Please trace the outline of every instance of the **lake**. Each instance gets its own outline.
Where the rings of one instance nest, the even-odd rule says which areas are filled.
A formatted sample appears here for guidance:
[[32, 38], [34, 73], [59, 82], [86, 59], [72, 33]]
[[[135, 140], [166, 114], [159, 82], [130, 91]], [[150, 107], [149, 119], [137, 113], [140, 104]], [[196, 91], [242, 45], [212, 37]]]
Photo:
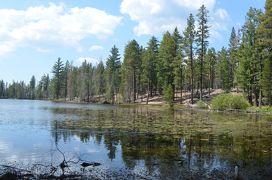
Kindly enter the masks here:
[[[100, 105], [55, 103], [47, 101], [12, 100], [0, 100], [0, 164], [29, 169], [36, 173], [43, 173], [48, 171], [50, 166], [58, 167], [65, 157], [70, 166], [64, 173], [75, 172], [81, 173], [88, 177], [95, 177], [99, 179], [191, 179], [204, 179], [209, 178], [230, 179], [234, 177], [235, 166], [239, 167], [239, 177], [246, 179], [270, 179], [272, 175], [272, 116], [265, 115], [238, 113], [221, 113], [191, 110], [182, 110], [176, 111], [164, 110], [154, 107], [123, 107], [107, 105]], [[79, 165], [83, 162], [99, 162], [99, 166], [83, 168]], [[61, 174], [61, 170], [57, 170], [55, 174]]]

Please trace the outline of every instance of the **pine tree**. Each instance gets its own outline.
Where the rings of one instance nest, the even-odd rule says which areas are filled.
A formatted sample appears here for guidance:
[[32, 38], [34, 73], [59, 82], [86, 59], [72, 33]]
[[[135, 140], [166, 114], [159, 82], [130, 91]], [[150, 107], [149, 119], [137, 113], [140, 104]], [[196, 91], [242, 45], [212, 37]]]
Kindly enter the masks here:
[[229, 92], [231, 89], [232, 83], [230, 73], [231, 75], [231, 69], [230, 62], [228, 56], [228, 54], [226, 48], [223, 47], [219, 53], [219, 63], [220, 75], [220, 79], [222, 84], [222, 88], [227, 92]]
[[257, 39], [256, 32], [258, 25], [259, 27], [260, 21], [261, 11], [254, 8], [250, 8], [248, 12], [246, 17], [246, 21], [242, 29], [242, 41], [241, 46], [239, 50], [240, 56], [239, 61], [239, 65], [237, 73], [237, 80], [240, 85], [243, 89], [247, 96], [250, 103], [251, 104], [253, 104], [253, 97], [255, 97], [255, 102], [256, 106], [258, 104], [258, 100], [260, 85], [260, 81], [259, 77], [261, 72], [259, 66], [260, 68], [260, 65], [259, 54], [257, 53], [256, 40]]
[[4, 98], [5, 96], [5, 84], [3, 80], [1, 80], [0, 83], [0, 99]]
[[35, 99], [35, 94], [36, 80], [34, 74], [31, 78], [30, 83], [30, 97], [31, 99]]
[[123, 93], [125, 102], [131, 102], [132, 100], [133, 104], [136, 100], [137, 94], [137, 86], [138, 82], [137, 81], [140, 73], [141, 65], [141, 60], [140, 47], [136, 40], [132, 40], [126, 45], [125, 49], [124, 58], [124, 62], [122, 66], [122, 79]]
[[99, 96], [104, 94], [106, 90], [105, 87], [106, 89], [105, 82], [105, 76], [104, 72], [105, 70], [104, 65], [102, 61], [100, 61], [97, 66], [96, 69], [95, 73], [96, 85], [96, 92], [98, 96], [99, 94]]
[[214, 48], [210, 48], [212, 49], [209, 49], [206, 57], [207, 61], [208, 69], [208, 77], [209, 81], [208, 85], [209, 89], [209, 97], [210, 95], [211, 89], [215, 88], [214, 87], [214, 84], [216, 72], [216, 53]]
[[196, 35], [196, 41], [198, 46], [198, 50], [197, 50], [200, 61], [200, 100], [202, 100], [203, 92], [203, 83], [204, 59], [207, 49], [208, 45], [208, 41], [207, 40], [209, 36], [209, 26], [207, 25], [208, 21], [208, 12], [209, 12], [204, 5], [202, 5], [199, 10], [198, 15], [197, 13], [199, 27], [198, 28]]
[[[257, 41], [257, 45], [258, 53], [261, 54], [260, 61], [260, 67], [259, 67], [262, 73], [261, 75], [260, 73], [261, 84], [260, 93], [259, 91], [260, 97], [259, 99], [260, 103], [259, 103], [261, 106], [262, 95], [262, 91], [268, 100], [268, 105], [272, 105], [272, 75], [272, 53], [271, 55], [272, 49], [272, 0], [266, 0], [265, 11], [265, 13], [260, 17], [261, 23], [257, 30], [257, 34], [258, 38]], [[264, 63], [262, 62], [265, 61]]]
[[179, 32], [177, 28], [178, 27], [176, 27], [172, 35], [173, 38], [175, 43], [174, 46], [175, 51], [175, 55], [173, 64], [174, 68], [174, 76], [175, 74], [174, 82], [176, 89], [180, 88], [180, 103], [182, 103], [182, 99], [183, 81], [183, 68], [184, 68], [183, 64], [183, 60], [182, 47], [181, 48], [182, 42], [182, 37]]
[[108, 90], [107, 92], [109, 96], [110, 101], [113, 103], [114, 103], [114, 97], [119, 91], [121, 81], [120, 70], [121, 67], [120, 56], [118, 48], [114, 45], [111, 50], [108, 58], [106, 64], [107, 82]]
[[195, 30], [194, 22], [195, 24], [194, 18], [192, 14], [191, 13], [189, 17], [187, 20], [187, 26], [184, 32], [184, 36], [183, 47], [184, 47], [187, 58], [187, 66], [189, 67], [190, 75], [190, 80], [191, 98], [191, 102], [193, 105], [194, 91], [194, 70], [195, 66], [194, 59], [194, 52], [195, 34]]
[[144, 49], [143, 56], [143, 60], [142, 65], [143, 75], [142, 80], [145, 90], [146, 88], [147, 94], [147, 99], [146, 103], [148, 104], [149, 98], [150, 95], [152, 97], [156, 90], [157, 86], [157, 66], [158, 48], [158, 43], [157, 39], [153, 36], [149, 41], [148, 44], [148, 46], [145, 51]]
[[231, 80], [233, 84], [232, 87], [234, 87], [234, 77], [236, 72], [234, 71], [237, 69], [238, 63], [238, 58], [239, 42], [239, 37], [236, 32], [234, 26], [232, 29], [231, 35], [229, 41], [229, 50], [228, 48], [230, 61], [231, 69]]
[[57, 100], [61, 95], [61, 91], [63, 88], [63, 79], [64, 65], [61, 59], [62, 58], [58, 58], [57, 62], [54, 64], [52, 72], [54, 76], [53, 77], [53, 84], [54, 92], [54, 96]]
[[263, 77], [261, 83], [262, 83], [262, 87], [264, 94], [267, 98], [268, 105], [272, 106], [272, 64], [271, 55], [269, 55], [270, 57], [270, 59], [267, 58], [265, 61], [264, 66], [263, 73]]
[[160, 68], [158, 74], [159, 83], [164, 91], [167, 87], [168, 91], [170, 89], [169, 86], [171, 86], [171, 88], [173, 91], [172, 95], [173, 95], [172, 99], [174, 100], [174, 95], [175, 87], [174, 80], [175, 76], [174, 71], [174, 66], [176, 51], [175, 46], [175, 42], [173, 38], [169, 32], [167, 32], [163, 35], [163, 39], [160, 45], [158, 54], [159, 62], [159, 66]]

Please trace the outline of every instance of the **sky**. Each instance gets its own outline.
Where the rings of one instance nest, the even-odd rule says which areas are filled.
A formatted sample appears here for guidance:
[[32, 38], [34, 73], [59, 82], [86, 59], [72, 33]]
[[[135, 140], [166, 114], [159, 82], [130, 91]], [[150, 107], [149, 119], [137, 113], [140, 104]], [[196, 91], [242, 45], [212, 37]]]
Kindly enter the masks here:
[[63, 61], [70, 60], [75, 65], [80, 65], [85, 59], [95, 65], [101, 60], [105, 62], [113, 45], [115, 45], [119, 48], [119, 52], [123, 54], [125, 46], [128, 42], [133, 39], [137, 40], [139, 44], [145, 47], [148, 41], [153, 35], [161, 40], [163, 33], [167, 31], [172, 32], [176, 26], [181, 33], [184, 30], [189, 13], [196, 15], [197, 11], [203, 3], [209, 11], [209, 20], [210, 30], [209, 47], [215, 47], [218, 51], [223, 46], [227, 47], [232, 27], [239, 28], [243, 25], [247, 11], [251, 6], [262, 10], [265, 4], [265, 0], [65, 0], [61, 1], [57, 0], [13, 0], [7, 1], [1, 0], [0, 7], [0, 78], [7, 82], [18, 81], [22, 81], [29, 82], [32, 75], [35, 75], [37, 82], [43, 74], [51, 73], [53, 65], [59, 56]]

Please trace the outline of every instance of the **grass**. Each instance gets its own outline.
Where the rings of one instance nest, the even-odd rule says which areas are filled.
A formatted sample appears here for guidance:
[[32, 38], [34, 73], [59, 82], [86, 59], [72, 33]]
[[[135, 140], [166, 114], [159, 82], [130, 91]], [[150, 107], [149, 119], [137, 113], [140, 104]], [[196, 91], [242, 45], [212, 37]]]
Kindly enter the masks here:
[[201, 101], [201, 100], [197, 102], [197, 107], [200, 109], [208, 109], [209, 108], [207, 104], [203, 101]]
[[270, 113], [268, 114], [272, 113], [272, 107], [270, 106], [265, 106], [259, 107], [253, 106], [248, 108], [247, 107], [247, 112], [254, 113]]
[[212, 99], [211, 106], [213, 110], [245, 110], [250, 106], [247, 100], [241, 95], [234, 95], [229, 93], [227, 94], [223, 94], [219, 95]]

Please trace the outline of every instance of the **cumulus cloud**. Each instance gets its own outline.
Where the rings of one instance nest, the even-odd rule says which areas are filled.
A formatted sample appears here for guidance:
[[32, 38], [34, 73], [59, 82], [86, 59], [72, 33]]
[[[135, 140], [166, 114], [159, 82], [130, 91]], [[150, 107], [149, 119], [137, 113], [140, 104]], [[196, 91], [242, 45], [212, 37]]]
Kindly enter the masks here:
[[181, 7], [187, 8], [191, 10], [195, 10], [199, 9], [200, 6], [204, 4], [209, 10], [213, 9], [213, 8], [215, 4], [215, 0], [174, 0], [172, 1]]
[[210, 35], [212, 40], [221, 39], [223, 38], [220, 33], [220, 32], [229, 30], [228, 29], [228, 24], [230, 21], [230, 17], [228, 13], [225, 9], [220, 8], [216, 10], [211, 12], [212, 13], [210, 19], [211, 28]]
[[[159, 0], [152, 0], [148, 1], [144, 0], [123, 0], [121, 4], [120, 9], [121, 13], [126, 14], [130, 17], [130, 19], [136, 22], [137, 24], [134, 28], [134, 33], [139, 36], [144, 35], [153, 35], [160, 34], [166, 31], [173, 31], [174, 28], [177, 27], [181, 30], [185, 28], [187, 20], [189, 13], [196, 14], [200, 6], [204, 4], [210, 12], [209, 15], [210, 17], [211, 35], [212, 36], [220, 37], [220, 31], [224, 30], [230, 18], [226, 10], [222, 9], [215, 9], [216, 0]], [[223, 29], [218, 28], [223, 26]]]
[[104, 49], [103, 46], [97, 45], [93, 45], [88, 49], [91, 51], [99, 51]]
[[0, 56], [4, 55], [11, 52], [15, 49], [14, 44], [14, 43], [6, 41], [7, 42], [1, 42], [0, 40]]
[[79, 8], [75, 7], [67, 9], [64, 4], [55, 4], [51, 3], [47, 6], [42, 6], [30, 7], [25, 10], [5, 9], [0, 9], [0, 43], [4, 48], [0, 50], [0, 55], [11, 51], [19, 46], [30, 45], [34, 46], [38, 44], [55, 44], [72, 46], [76, 46], [80, 44], [80, 41], [89, 36], [93, 36], [100, 39], [105, 38], [113, 34], [115, 29], [121, 22], [122, 17], [111, 15], [104, 11], [90, 7]]
[[52, 51], [51, 49], [41, 48], [40, 47], [36, 48], [37, 51], [41, 53], [48, 53]]

